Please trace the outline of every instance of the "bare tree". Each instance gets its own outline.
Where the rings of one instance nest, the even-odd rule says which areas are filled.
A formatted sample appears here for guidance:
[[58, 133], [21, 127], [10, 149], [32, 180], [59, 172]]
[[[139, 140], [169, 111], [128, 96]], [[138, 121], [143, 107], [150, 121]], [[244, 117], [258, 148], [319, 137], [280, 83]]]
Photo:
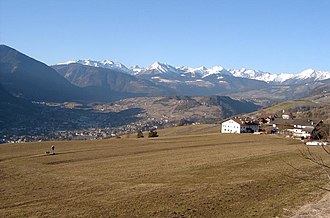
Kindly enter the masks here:
[[[329, 191], [330, 193], [330, 186], [329, 188], [330, 182], [330, 148], [325, 146], [326, 145], [320, 145], [322, 146], [314, 147], [313, 152], [309, 145], [308, 147], [307, 145], [305, 149], [300, 149], [299, 152], [301, 157], [312, 164], [312, 165], [316, 166], [316, 170], [308, 171], [299, 167], [289, 163], [289, 167], [290, 166], [300, 173], [300, 176], [294, 178], [299, 180], [312, 181], [314, 182], [314, 186], [315, 186], [323, 190]], [[316, 152], [318, 151], [314, 149], [319, 149], [322, 151]]]
[[313, 139], [322, 140], [327, 140], [329, 138], [330, 134], [330, 125], [325, 123], [326, 122], [320, 121], [315, 127], [311, 134]]

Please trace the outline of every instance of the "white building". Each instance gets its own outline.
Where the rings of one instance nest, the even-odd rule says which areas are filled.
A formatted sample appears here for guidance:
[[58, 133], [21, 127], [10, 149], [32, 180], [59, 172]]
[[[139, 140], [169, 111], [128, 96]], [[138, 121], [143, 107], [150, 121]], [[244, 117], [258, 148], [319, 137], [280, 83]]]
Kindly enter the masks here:
[[313, 122], [312, 120], [298, 119], [276, 119], [273, 121], [273, 125], [283, 131], [289, 132], [291, 136], [299, 138], [307, 138], [311, 137], [311, 134], [314, 129], [315, 125], [320, 122]]
[[311, 134], [314, 129], [314, 125], [318, 124], [316, 123], [315, 123], [311, 120], [295, 120], [293, 121], [294, 127], [291, 131], [292, 132], [294, 137], [304, 138], [308, 138], [311, 137]]
[[308, 130], [308, 129], [295, 128], [293, 129], [288, 129], [288, 131], [292, 133], [293, 137], [303, 138], [307, 138], [311, 137], [311, 132], [313, 132]]
[[252, 121], [248, 121], [247, 119], [237, 118], [232, 118], [222, 122], [221, 127], [221, 133], [236, 133], [257, 132], [259, 129], [259, 124], [256, 123]]

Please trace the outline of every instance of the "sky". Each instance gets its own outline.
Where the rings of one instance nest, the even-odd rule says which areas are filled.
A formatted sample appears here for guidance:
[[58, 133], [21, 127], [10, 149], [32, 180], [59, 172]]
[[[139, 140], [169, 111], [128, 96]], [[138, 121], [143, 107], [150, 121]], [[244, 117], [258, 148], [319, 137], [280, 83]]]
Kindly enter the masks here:
[[5, 44], [49, 65], [67, 61], [80, 59], [103, 60], [108, 59], [120, 62], [129, 67], [135, 64], [145, 68], [156, 61], [167, 63], [174, 66], [205, 67], [221, 66], [228, 69], [237, 68], [245, 68], [265, 71], [273, 73], [298, 73], [306, 69], [311, 68], [318, 70], [330, 71], [330, 0], [324, 0], [93, 0], [0, 0], [0, 44]]

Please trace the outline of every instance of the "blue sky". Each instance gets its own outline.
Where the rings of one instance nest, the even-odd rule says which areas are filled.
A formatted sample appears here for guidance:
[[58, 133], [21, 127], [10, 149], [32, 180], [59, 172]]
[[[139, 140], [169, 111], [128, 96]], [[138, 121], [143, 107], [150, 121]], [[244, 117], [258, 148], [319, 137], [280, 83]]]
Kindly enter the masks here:
[[309, 68], [313, 68], [317, 70], [330, 70], [330, 0], [324, 0], [93, 0], [0, 0], [0, 43], [10, 46], [49, 65], [70, 60], [83, 59], [102, 60], [109, 59], [121, 62], [127, 66], [136, 64], [145, 67], [156, 61], [167, 63], [175, 66], [208, 67], [218, 65], [228, 68], [248, 68], [276, 73], [288, 72], [297, 73]]

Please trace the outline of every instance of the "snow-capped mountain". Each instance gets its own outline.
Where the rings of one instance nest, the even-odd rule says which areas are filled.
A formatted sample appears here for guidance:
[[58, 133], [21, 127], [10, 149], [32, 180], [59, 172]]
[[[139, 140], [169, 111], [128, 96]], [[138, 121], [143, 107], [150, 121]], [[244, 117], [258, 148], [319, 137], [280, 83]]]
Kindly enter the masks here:
[[190, 75], [190, 77], [195, 78], [200, 78], [207, 74], [207, 68], [203, 66], [198, 68], [194, 68], [182, 66], [176, 68], [184, 72], [188, 75]]
[[295, 75], [293, 74], [272, 74], [268, 72], [259, 71], [248, 69], [243, 68], [239, 69], [230, 69], [229, 71], [236, 77], [247, 78], [257, 80], [264, 81], [268, 83], [273, 82], [277, 83], [281, 83], [293, 77]]
[[135, 75], [141, 72], [141, 71], [145, 69], [138, 66], [139, 65], [135, 65], [133, 66], [129, 69], [133, 72], [131, 73]]
[[287, 85], [297, 84], [301, 84], [305, 83], [305, 84], [313, 82], [325, 80], [330, 78], [330, 72], [322, 71], [316, 71], [312, 69], [308, 69], [298, 74], [295, 74], [290, 78], [281, 83]]
[[135, 65], [130, 68], [128, 68], [121, 63], [108, 60], [101, 61], [83, 60], [79, 60], [75, 61], [68, 61], [59, 65], [77, 63], [90, 66], [106, 68], [148, 79], [154, 80], [158, 80], [162, 79], [163, 82], [171, 83], [180, 81], [184, 82], [195, 83], [197, 79], [198, 81], [197, 85], [200, 81], [213, 75], [218, 75], [215, 77], [220, 79], [224, 76], [232, 76], [234, 77], [262, 81], [272, 84], [286, 84], [284, 85], [297, 84], [325, 80], [330, 78], [330, 71], [316, 71], [312, 69], [308, 69], [298, 74], [289, 73], [273, 74], [269, 72], [242, 68], [240, 69], [226, 69], [220, 66], [216, 66], [209, 69], [203, 66], [202, 67], [194, 68], [183, 66], [175, 67], [165, 63], [156, 62], [145, 68]]
[[247, 78], [251, 79], [264, 81], [268, 83], [285, 84], [289, 84], [287, 85], [293, 84], [317, 81], [320, 81], [325, 80], [330, 78], [330, 72], [322, 71], [316, 71], [312, 69], [308, 69], [302, 72], [297, 74], [287, 73], [276, 74], [272, 74], [268, 72], [258, 71], [243, 68], [239, 69], [234, 69], [228, 70], [236, 77]]
[[208, 72], [202, 77], [205, 78], [212, 75], [227, 76], [233, 76], [232, 73], [231, 73], [227, 70], [224, 68], [220, 66], [216, 66], [214, 67], [205, 71]]
[[76, 63], [89, 66], [98, 67], [104, 68], [111, 69], [125, 73], [130, 74], [132, 74], [132, 71], [126, 67], [126, 66], [119, 62], [115, 62], [111, 60], [98, 61], [88, 60], [77, 60], [75, 61], [70, 61], [63, 63], [57, 64], [60, 65], [65, 65], [69, 64]]
[[313, 78], [315, 82], [317, 80], [322, 80], [329, 79], [330, 77], [330, 72], [322, 71], [316, 71], [312, 69], [308, 69], [300, 73], [295, 75], [293, 78], [298, 79], [309, 79]]
[[[248, 98], [252, 96], [260, 98], [270, 102], [276, 99], [291, 99], [305, 97], [319, 86], [329, 84], [330, 72], [322, 71], [317, 71], [309, 69], [297, 74], [290, 73], [274, 74], [267, 72], [243, 68], [239, 69], [226, 69], [220, 66], [216, 66], [211, 68], [201, 67], [195, 68], [183, 66], [177, 67], [164, 63], [156, 62], [147, 67], [140, 67], [136, 65], [129, 68], [120, 63], [111, 61], [102, 61], [81, 60], [79, 61], [73, 61], [53, 66], [57, 71], [64, 71], [60, 73], [72, 83], [87, 86], [91, 84], [96, 87], [102, 86], [102, 84], [108, 84], [108, 88], [117, 91], [123, 91], [136, 93], [153, 96], [161, 93], [167, 95], [171, 94], [180, 95], [196, 96], [205, 95], [227, 95], [232, 94], [239, 98], [241, 97]], [[89, 69], [83, 68], [87, 66], [77, 66], [76, 65], [89, 65]], [[130, 76], [130, 80], [122, 79], [126, 76]], [[105, 68], [109, 68], [113, 70], [104, 72]], [[74, 76], [72, 69], [76, 67]], [[96, 79], [95, 75], [99, 75], [98, 80]], [[75, 65], [71, 65], [73, 63], [79, 63]]]
[[149, 70], [153, 70], [157, 71], [161, 73], [176, 72], [178, 71], [178, 69], [170, 65], [164, 63], [156, 62], [152, 64], [146, 69]]

